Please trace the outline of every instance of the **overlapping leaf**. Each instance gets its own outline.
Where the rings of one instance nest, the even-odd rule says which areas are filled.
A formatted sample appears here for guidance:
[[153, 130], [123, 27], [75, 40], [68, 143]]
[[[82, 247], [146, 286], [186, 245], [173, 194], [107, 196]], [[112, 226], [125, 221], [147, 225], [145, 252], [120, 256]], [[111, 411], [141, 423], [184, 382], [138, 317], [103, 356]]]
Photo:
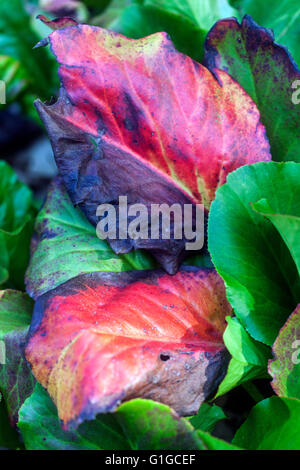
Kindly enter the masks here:
[[[173, 410], [166, 406], [149, 400], [135, 399], [121, 405], [114, 414], [99, 415], [95, 420], [81, 424], [76, 431], [65, 431], [61, 429], [56, 409], [48, 394], [38, 383], [31, 397], [27, 399], [20, 411], [20, 419], [18, 425], [25, 443], [26, 449], [33, 450], [140, 450], [146, 449], [151, 450], [171, 449], [176, 450], [194, 450], [199, 449], [203, 450], [209, 447], [204, 444], [200, 436], [186, 419], [180, 419]], [[205, 433], [205, 439], [213, 438]]]
[[270, 361], [269, 366], [269, 374], [273, 377], [272, 386], [276, 393], [280, 396], [300, 398], [300, 314], [300, 306], [299, 304], [282, 328], [273, 346], [274, 360]]
[[113, 14], [116, 10], [116, 6], [121, 3], [117, 0], [117, 2], [113, 2], [106, 14], [99, 18], [100, 23], [96, 23], [118, 32], [132, 38], [140, 38], [157, 32], [164, 31], [169, 34], [177, 49], [198, 61], [202, 61], [204, 52], [204, 42], [206, 34], [215, 22], [221, 18], [234, 16], [238, 16], [238, 12], [230, 6], [227, 0], [189, 0], [152, 0], [132, 1], [128, 7], [124, 1], [123, 10], [121, 8], [116, 19]]
[[226, 315], [230, 314], [231, 308], [226, 299], [223, 281], [213, 269], [185, 268], [172, 277], [160, 271], [138, 271], [119, 273], [95, 273], [78, 276], [37, 299], [29, 340], [26, 349], [26, 356], [38, 381], [47, 389], [57, 406], [59, 415], [65, 426], [77, 425], [85, 419], [92, 419], [96, 414], [114, 410], [121, 401], [136, 397], [150, 398], [170, 405], [181, 415], [190, 415], [196, 412], [204, 399], [215, 391], [218, 384], [226, 372], [227, 358], [222, 339]]
[[298, 0], [272, 0], [271, 8], [269, 2], [261, 2], [261, 0], [236, 0], [237, 6], [242, 13], [251, 15], [254, 20], [262, 26], [274, 30], [276, 41], [288, 48], [299, 66], [300, 64], [300, 56], [299, 45], [300, 37], [299, 14], [299, 4]]
[[251, 411], [247, 419], [237, 432], [232, 443], [245, 449], [256, 450], [298, 450], [300, 446], [300, 425], [299, 421], [300, 407], [300, 400], [292, 398], [281, 398], [274, 396], [258, 403]]
[[268, 377], [267, 370], [268, 359], [271, 357], [271, 350], [265, 345], [254, 340], [245, 330], [237, 318], [232, 318], [227, 318], [228, 325], [224, 333], [223, 337], [225, 345], [230, 353], [232, 357], [230, 361], [226, 375], [220, 385], [216, 396], [222, 395], [241, 384], [249, 381], [255, 379]]
[[73, 206], [67, 193], [60, 180], [56, 179], [50, 186], [45, 204], [36, 218], [34, 247], [28, 269], [26, 273], [26, 290], [34, 299], [72, 278], [85, 273], [99, 271], [122, 272], [120, 271], [151, 269], [155, 267], [155, 262], [142, 250], [122, 255], [116, 255], [105, 240], [101, 240], [97, 237], [95, 228], [90, 224], [81, 211]]
[[205, 63], [212, 69], [216, 67], [229, 73], [247, 92], [255, 102], [261, 114], [262, 123], [266, 126], [267, 135], [270, 141], [272, 158], [277, 161], [293, 161], [300, 162], [300, 140], [298, 131], [300, 123], [299, 88], [300, 72], [286, 49], [274, 42], [273, 32], [257, 25], [247, 14], [240, 25], [234, 18], [222, 20], [216, 23], [207, 36], [206, 43]]
[[[288, 247], [290, 252], [297, 267], [299, 275], [300, 277], [300, 239], [299, 235], [300, 231], [300, 184], [299, 187], [293, 187], [294, 194], [292, 196], [287, 202], [284, 209], [283, 208], [280, 212], [275, 210], [267, 199], [263, 199], [252, 204], [253, 209], [266, 217], [271, 221], [278, 231]], [[295, 192], [296, 188], [299, 191]]]
[[[214, 71], [215, 76], [202, 66], [178, 52], [165, 34], [156, 34], [140, 40], [129, 40], [120, 35], [87, 25], [81, 25], [55, 31], [49, 37], [51, 48], [60, 65], [59, 73], [62, 85], [60, 97], [56, 104], [48, 106], [38, 101], [36, 105], [39, 113], [46, 126], [51, 139], [59, 169], [73, 203], [81, 208], [95, 226], [98, 221], [96, 210], [100, 203], [111, 203], [117, 207], [119, 196], [126, 195], [128, 204], [143, 203], [149, 208], [151, 204], [179, 204], [202, 203], [208, 209], [218, 187], [225, 182], [227, 174], [243, 164], [270, 160], [269, 147], [263, 126], [259, 122], [259, 114], [254, 104], [238, 84], [223, 71]], [[109, 240], [115, 252], [124, 253], [137, 248], [149, 249], [169, 273], [175, 273], [184, 253], [186, 239], [176, 240], [139, 239]]]
[[253, 338], [271, 346], [276, 338], [281, 327], [299, 302], [300, 297], [299, 274], [291, 253], [275, 227], [267, 218], [254, 210], [252, 205], [263, 199], [270, 201], [275, 214], [292, 214], [299, 209], [300, 165], [292, 162], [281, 163], [267, 162], [242, 167], [230, 175], [226, 184], [219, 188], [209, 216], [208, 243], [213, 262], [226, 284], [228, 297], [240, 321]]

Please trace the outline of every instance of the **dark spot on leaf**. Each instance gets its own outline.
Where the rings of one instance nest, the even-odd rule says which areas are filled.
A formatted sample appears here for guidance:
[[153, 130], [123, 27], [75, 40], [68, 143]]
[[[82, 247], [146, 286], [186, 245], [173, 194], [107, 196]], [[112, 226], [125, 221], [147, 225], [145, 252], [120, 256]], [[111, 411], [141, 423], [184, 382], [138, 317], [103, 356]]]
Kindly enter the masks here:
[[169, 360], [170, 358], [170, 356], [166, 354], [160, 354], [160, 360], [165, 362]]

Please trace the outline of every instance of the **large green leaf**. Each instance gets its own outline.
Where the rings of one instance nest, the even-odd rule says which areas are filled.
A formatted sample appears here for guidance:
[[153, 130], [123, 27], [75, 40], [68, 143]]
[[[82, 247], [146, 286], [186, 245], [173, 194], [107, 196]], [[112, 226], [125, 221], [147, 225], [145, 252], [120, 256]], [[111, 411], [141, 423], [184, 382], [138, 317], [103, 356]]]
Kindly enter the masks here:
[[180, 15], [188, 18], [204, 30], [209, 30], [211, 27], [218, 19], [233, 16], [238, 16], [238, 11], [230, 5], [227, 0], [201, 0], [201, 2], [198, 0], [144, 0], [143, 5], [152, 5]]
[[145, 0], [135, 2], [124, 10], [119, 18], [112, 23], [109, 27], [130, 37], [135, 38], [140, 38], [156, 32], [164, 31], [169, 33], [177, 49], [198, 61], [201, 62], [204, 51], [203, 46], [205, 37], [207, 32], [218, 19], [229, 16], [237, 15], [237, 11], [232, 8], [226, 0], [188, 0]]
[[23, 347], [30, 323], [33, 306], [32, 300], [24, 293], [10, 290], [0, 291], [0, 340], [4, 342], [5, 346], [5, 351], [4, 364], [0, 364], [0, 391], [2, 392], [8, 411], [11, 423], [16, 424], [20, 407], [24, 401], [32, 392], [35, 381], [32, 375], [29, 367], [23, 356]]
[[[266, 128], [271, 147], [271, 153], [274, 160], [279, 161], [295, 161], [300, 162], [300, 139], [299, 135], [300, 117], [300, 107], [298, 101], [299, 90], [295, 90], [293, 86], [299, 87], [300, 74], [299, 70], [285, 49], [274, 42], [274, 38], [271, 31], [265, 29], [255, 23], [250, 16], [245, 16], [241, 25], [233, 18], [219, 21], [208, 34], [205, 45], [205, 63], [212, 70], [216, 67], [229, 73], [247, 92], [255, 102], [261, 114], [261, 119]], [[265, 6], [269, 11], [273, 11], [265, 1]]]
[[24, 286], [24, 275], [29, 259], [29, 251], [30, 239], [32, 234], [35, 211], [32, 200], [32, 194], [28, 187], [19, 181], [15, 173], [8, 164], [0, 160], [0, 269], [0, 284], [6, 282], [10, 286], [22, 289]]
[[95, 228], [88, 221], [79, 209], [75, 208], [61, 183], [57, 180], [50, 188], [44, 207], [38, 215], [35, 228], [37, 233], [38, 239], [26, 276], [26, 287], [30, 295], [35, 298], [80, 274], [99, 271], [122, 272], [120, 271], [151, 269], [156, 265], [151, 258], [141, 250], [123, 255], [116, 255], [105, 240], [101, 240], [97, 237]]
[[300, 303], [280, 331], [280, 332], [273, 346], [273, 351], [275, 358], [269, 365], [269, 371], [271, 376], [273, 377], [272, 386], [276, 393], [280, 396], [292, 397], [300, 399], [300, 380], [299, 382], [300, 373]]
[[228, 176], [227, 183], [218, 189], [215, 200], [212, 204], [209, 218], [208, 243], [213, 262], [226, 284], [228, 298], [241, 322], [252, 336], [259, 341], [272, 345], [280, 329], [299, 301], [299, 277], [296, 266], [288, 249], [277, 230], [269, 220], [253, 210], [251, 204], [265, 198], [269, 200], [276, 213], [286, 213], [293, 207], [298, 207], [300, 184], [300, 165], [295, 163], [280, 163], [270, 162], [244, 166]]
[[233, 440], [233, 444], [241, 447], [245, 449], [256, 450], [299, 450], [300, 446], [300, 422], [299, 418], [300, 412], [300, 400], [292, 398], [281, 398], [273, 396], [260, 402], [251, 410], [250, 414], [244, 424], [238, 430]]
[[221, 383], [218, 390], [217, 395], [218, 396], [225, 394], [233, 388], [243, 383], [256, 378], [264, 378], [268, 376], [267, 369], [268, 360], [271, 356], [271, 351], [267, 346], [252, 339], [240, 323], [237, 318], [228, 317], [227, 319], [228, 325], [223, 336], [224, 342], [232, 357], [230, 361], [226, 375], [224, 379]]
[[55, 450], [112, 450], [132, 449], [136, 450], [145, 449], [153, 450], [168, 449], [182, 450], [205, 449], [201, 439], [191, 425], [186, 419], [181, 419], [168, 407], [150, 400], [136, 399], [121, 405], [115, 413], [98, 415], [97, 419], [82, 423], [76, 431], [62, 431], [55, 407], [48, 394], [38, 383], [33, 393], [24, 403], [20, 411], [19, 427], [27, 449], [42, 450], [50, 449]]

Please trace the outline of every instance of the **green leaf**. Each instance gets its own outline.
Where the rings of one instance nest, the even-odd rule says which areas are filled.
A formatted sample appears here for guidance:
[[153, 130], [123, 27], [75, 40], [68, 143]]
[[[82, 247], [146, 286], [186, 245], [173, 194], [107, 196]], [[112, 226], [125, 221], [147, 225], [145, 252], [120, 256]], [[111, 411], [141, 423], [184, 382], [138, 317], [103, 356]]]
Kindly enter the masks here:
[[241, 448], [225, 441], [214, 436], [213, 436], [207, 432], [201, 431], [196, 431], [198, 435], [204, 443], [208, 451], [209, 450], [242, 450]]
[[0, 55], [0, 74], [1, 80], [5, 81], [6, 93], [6, 103], [9, 103], [15, 100], [26, 88], [28, 84], [28, 78], [20, 62], [10, 57], [4, 55]]
[[[300, 73], [297, 67], [286, 50], [275, 42], [271, 31], [265, 29], [255, 23], [250, 16], [245, 16], [241, 25], [234, 19], [227, 19], [219, 21], [208, 34], [205, 45], [205, 63], [213, 72], [214, 68], [225, 70], [242, 86], [255, 102], [261, 114], [261, 119], [266, 128], [267, 135], [270, 142], [272, 158], [277, 161], [293, 161], [300, 162], [300, 139], [298, 130], [300, 123], [299, 88]], [[275, 11], [265, 2], [263, 9], [267, 8], [271, 12]]]
[[263, 199], [251, 205], [254, 210], [268, 218], [273, 224], [279, 232], [289, 249], [297, 267], [300, 276], [300, 239], [299, 235], [300, 231], [300, 184], [297, 192], [287, 203], [285, 207], [284, 213], [276, 213], [267, 199]]
[[76, 432], [64, 431], [61, 427], [57, 414], [56, 408], [48, 394], [41, 385], [37, 383], [33, 393], [24, 403], [20, 410], [18, 426], [21, 432], [27, 450], [111, 450], [109, 449], [119, 450], [130, 449], [121, 429], [113, 414], [104, 415], [93, 421], [86, 422], [80, 425]]
[[147, 449], [151, 450], [170, 449], [183, 450], [192, 449], [204, 449], [201, 439], [197, 435], [193, 428], [186, 419], [181, 419], [167, 406], [148, 400], [136, 399], [121, 405], [115, 413], [98, 415], [97, 419], [82, 423], [76, 431], [65, 431], [61, 428], [56, 409], [48, 394], [38, 383], [33, 393], [25, 402], [20, 410], [18, 426], [23, 437], [26, 449], [33, 450], [98, 450]]
[[170, 12], [173, 12], [189, 19], [203, 29], [208, 31], [218, 19], [227, 17], [238, 16], [237, 10], [231, 6], [227, 0], [201, 0], [201, 2], [198, 0], [144, 0], [144, 5], [150, 5], [162, 8]]
[[226, 415], [220, 407], [214, 404], [210, 405], [204, 402], [201, 406], [196, 416], [189, 418], [190, 422], [196, 430], [209, 431], [213, 431], [214, 428], [217, 422], [221, 420], [226, 419]]
[[13, 331], [21, 331], [29, 326], [31, 319], [33, 306], [33, 302], [26, 293], [10, 290], [0, 291], [0, 339], [4, 339], [6, 334]]
[[226, 183], [218, 189], [215, 200], [212, 204], [209, 217], [208, 232], [208, 244], [214, 265], [226, 284], [228, 298], [242, 324], [253, 338], [268, 345], [272, 345], [280, 329], [299, 301], [299, 277], [296, 266], [286, 245], [273, 225], [265, 218], [252, 209], [251, 204], [263, 198], [268, 198], [277, 213], [285, 213], [287, 207], [292, 207], [299, 197], [300, 183], [300, 165], [293, 163], [264, 162], [251, 165], [245, 165], [229, 175]]
[[292, 398], [281, 398], [274, 396], [261, 401], [253, 408], [244, 424], [238, 430], [233, 440], [233, 444], [241, 447], [245, 449], [256, 450], [299, 450], [300, 446], [300, 423], [299, 419], [300, 411], [300, 400]]
[[216, 396], [222, 395], [241, 384], [253, 379], [268, 377], [267, 370], [268, 360], [271, 356], [270, 348], [252, 339], [248, 333], [245, 330], [237, 318], [227, 317], [228, 325], [223, 336], [224, 342], [228, 350], [232, 356], [225, 378], [220, 385]]
[[72, 278], [84, 273], [99, 271], [121, 272], [121, 271], [150, 269], [156, 266], [151, 257], [140, 250], [122, 255], [115, 254], [105, 240], [101, 240], [97, 237], [95, 228], [88, 221], [81, 211], [74, 207], [61, 183], [55, 181], [49, 190], [45, 205], [37, 216], [35, 229], [37, 233], [38, 240], [26, 274], [26, 286], [28, 294], [35, 298], [54, 288]]
[[262, 2], [259, 0], [242, 0], [241, 5], [243, 13], [251, 15], [256, 22], [266, 28], [270, 28], [274, 31], [275, 37], [277, 42], [287, 47], [298, 65], [300, 67], [300, 52], [299, 48], [300, 36], [300, 25], [299, 21], [300, 13], [298, 0], [273, 0], [271, 8], [268, 2]]
[[2, 392], [9, 414], [10, 420], [13, 425], [17, 423], [19, 409], [23, 402], [32, 392], [35, 381], [28, 365], [24, 358], [23, 351], [23, 347], [30, 323], [33, 306], [32, 300], [25, 293], [9, 290], [4, 291], [0, 291], [0, 340], [4, 342], [5, 350], [4, 364], [0, 364], [0, 391]]
[[300, 384], [299, 380], [300, 374], [300, 359], [299, 355], [300, 351], [300, 303], [280, 331], [278, 336], [273, 346], [273, 351], [275, 359], [269, 363], [269, 372], [273, 379], [271, 384], [275, 392], [280, 396], [300, 398]]
[[[48, 51], [44, 48], [32, 50], [39, 40], [38, 36], [32, 27], [30, 14], [25, 10], [24, 4], [22, 0], [1, 0], [0, 7], [0, 56], [6, 56], [15, 61], [21, 63], [21, 74], [26, 83], [26, 87], [27, 93], [34, 95], [34, 98], [50, 99], [58, 87], [56, 72], [56, 66]], [[35, 113], [32, 100], [32, 111]], [[11, 68], [11, 62], [6, 63]], [[9, 74], [9, 69], [6, 69], [6, 74]]]
[[16, 175], [9, 165], [0, 160], [0, 265], [1, 269], [0, 276], [0, 284], [5, 282], [8, 286], [24, 289], [24, 275], [29, 259], [29, 253], [30, 241], [33, 230], [33, 224], [35, 212], [32, 200], [32, 194], [29, 188], [18, 180]]
[[21, 447], [21, 445], [19, 441], [17, 432], [10, 425], [10, 424], [7, 412], [4, 401], [0, 396], [0, 449], [17, 449]]
[[120, 406], [116, 413], [119, 424], [120, 423], [132, 449], [139, 450], [160, 450], [164, 449], [171, 450], [187, 450], [206, 449], [202, 441], [188, 420], [183, 418], [179, 418], [172, 409], [165, 405], [150, 400], [140, 399], [136, 399], [125, 403]]
[[156, 32], [166, 31], [170, 35], [175, 46], [178, 50], [201, 62], [203, 57], [203, 47], [206, 31], [200, 28], [188, 18], [183, 17], [179, 15], [160, 8], [154, 7], [150, 5], [146, 6], [132, 5], [123, 11], [121, 15], [110, 27], [128, 37], [136, 39], [150, 35]]
[[143, 2], [136, 2], [125, 9], [119, 18], [112, 23], [109, 27], [129, 37], [136, 38], [140, 38], [156, 32], [164, 31], [170, 34], [176, 48], [201, 63], [204, 51], [203, 45], [205, 37], [208, 31], [217, 20], [225, 16], [232, 16], [238, 13], [228, 4], [227, 0], [203, 0], [200, 2], [197, 0], [146, 0]]

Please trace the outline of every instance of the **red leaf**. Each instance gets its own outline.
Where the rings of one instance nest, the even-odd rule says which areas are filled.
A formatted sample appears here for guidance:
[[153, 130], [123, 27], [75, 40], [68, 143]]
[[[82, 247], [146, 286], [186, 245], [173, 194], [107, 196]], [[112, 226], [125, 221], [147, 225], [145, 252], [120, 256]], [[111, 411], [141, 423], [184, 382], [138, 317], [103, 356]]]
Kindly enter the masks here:
[[[208, 209], [218, 187], [225, 182], [227, 174], [244, 164], [270, 160], [269, 145], [255, 104], [239, 85], [224, 71], [214, 70], [215, 76], [204, 67], [176, 50], [165, 33], [158, 33], [143, 39], [132, 40], [118, 34], [87, 25], [81, 25], [55, 31], [49, 37], [51, 48], [60, 65], [59, 73], [62, 85], [60, 99], [53, 105], [46, 105], [37, 100], [36, 107], [49, 133], [59, 169], [73, 202], [82, 209], [93, 224], [97, 225], [96, 207], [103, 202], [117, 205], [119, 196], [128, 195], [128, 204], [143, 203], [149, 206], [153, 203], [179, 204], [202, 203]], [[185, 240], [138, 240], [110, 240], [112, 248], [119, 253], [129, 252], [132, 248], [148, 248], [170, 274], [176, 272], [180, 258], [185, 249]]]
[[26, 350], [26, 356], [38, 381], [47, 389], [57, 406], [59, 415], [65, 426], [77, 425], [85, 419], [92, 419], [96, 414], [115, 410], [119, 403], [136, 397], [150, 398], [170, 405], [182, 416], [196, 413], [202, 401], [215, 390], [226, 371], [228, 359], [222, 339], [226, 316], [231, 314], [231, 308], [226, 299], [224, 283], [213, 269], [184, 268], [172, 278], [161, 271], [150, 271], [123, 273], [95, 273], [78, 276], [39, 298], [36, 304], [31, 330]]
[[70, 26], [74, 26], [78, 24], [76, 20], [70, 17], [57, 18], [52, 20], [47, 17], [41, 14], [36, 17], [40, 20], [50, 28], [53, 30], [61, 29]]

